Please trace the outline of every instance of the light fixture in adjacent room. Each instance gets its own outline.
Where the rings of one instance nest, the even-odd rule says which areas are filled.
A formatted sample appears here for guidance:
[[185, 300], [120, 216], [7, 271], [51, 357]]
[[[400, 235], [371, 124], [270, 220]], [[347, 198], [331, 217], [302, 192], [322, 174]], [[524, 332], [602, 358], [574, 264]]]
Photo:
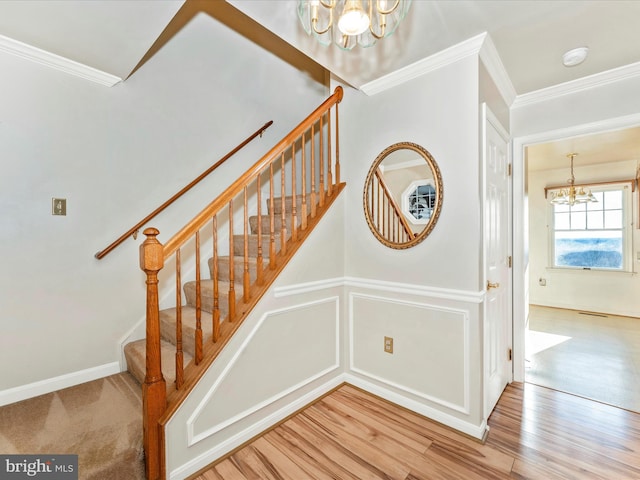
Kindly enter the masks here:
[[556, 205], [567, 205], [572, 206], [580, 203], [597, 202], [597, 200], [590, 190], [581, 186], [575, 187], [574, 166], [574, 157], [578, 155], [577, 153], [571, 153], [566, 156], [570, 158], [570, 164], [571, 176], [568, 181], [568, 185], [557, 192], [553, 193], [550, 203]]
[[563, 66], [568, 67], [576, 66], [584, 62], [587, 56], [589, 51], [588, 47], [579, 47], [568, 51], [563, 54]]
[[298, 0], [298, 15], [306, 32], [316, 37], [321, 44], [326, 45], [334, 43], [339, 47], [349, 51], [357, 45], [368, 47], [374, 45], [376, 41], [392, 34], [405, 17], [412, 0]]

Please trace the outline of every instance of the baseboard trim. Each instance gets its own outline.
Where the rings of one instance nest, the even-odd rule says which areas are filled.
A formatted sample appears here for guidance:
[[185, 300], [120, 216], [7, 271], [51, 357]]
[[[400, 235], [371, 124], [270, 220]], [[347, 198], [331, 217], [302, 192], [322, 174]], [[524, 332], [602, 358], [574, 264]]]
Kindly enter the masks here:
[[344, 383], [344, 376], [341, 374], [331, 379], [289, 404], [223, 442], [170, 472], [169, 477], [170, 480], [182, 480], [198, 472], [228, 453], [254, 438], [311, 403], [325, 394]]
[[113, 362], [102, 365], [79, 371], [73, 372], [59, 376], [0, 391], [0, 406], [6, 405], [76, 385], [101, 378], [121, 372], [119, 362]]

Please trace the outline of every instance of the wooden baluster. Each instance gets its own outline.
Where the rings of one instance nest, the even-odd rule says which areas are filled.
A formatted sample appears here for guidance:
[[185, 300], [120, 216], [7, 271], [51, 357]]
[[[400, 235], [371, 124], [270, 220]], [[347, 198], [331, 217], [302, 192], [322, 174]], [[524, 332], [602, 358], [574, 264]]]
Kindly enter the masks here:
[[184, 382], [184, 360], [183, 351], [182, 328], [182, 301], [181, 296], [182, 292], [181, 269], [181, 252], [179, 248], [176, 252], [176, 333], [176, 351], [175, 358], [176, 380], [176, 389], [180, 389]]
[[200, 259], [200, 238], [199, 231], [195, 231], [195, 259], [196, 263], [195, 267], [196, 283], [196, 319], [195, 342], [195, 364], [197, 365], [202, 361], [203, 355], [203, 337], [201, 317], [202, 315], [202, 305]]
[[336, 119], [335, 136], [336, 149], [335, 160], [335, 183], [338, 184], [340, 183], [340, 173], [339, 150], [339, 116], [338, 105], [336, 102], [335, 107], [335, 115]]
[[375, 178], [373, 178], [371, 183], [370, 186], [370, 195], [368, 199], [369, 203], [369, 207], [372, 215], [372, 222], [376, 227], [377, 228], [377, 217], [378, 217], [376, 208], [375, 207]]
[[301, 190], [302, 194], [301, 215], [301, 226], [302, 230], [306, 230], [307, 226], [307, 219], [308, 215], [307, 206], [306, 179], [306, 158], [305, 153], [306, 151], [305, 134], [303, 131], [302, 138], [301, 165], [301, 183], [302, 181]]
[[387, 200], [388, 207], [387, 208], [388, 212], [387, 216], [389, 235], [388, 239], [389, 238], [393, 238], [393, 228], [394, 230], [393, 221], [395, 216], [394, 213], [392, 206], [389, 200]]
[[261, 196], [262, 198], [261, 189], [261, 173], [259, 173], [256, 180], [257, 182], [257, 212], [258, 220], [257, 233], [258, 249], [256, 263], [256, 281], [258, 285], [263, 285], [264, 281], [263, 272], [263, 264], [262, 231], [262, 225]]
[[286, 200], [285, 167], [285, 157], [284, 152], [281, 155], [281, 222], [281, 230], [280, 234], [281, 238], [281, 254], [285, 255], [286, 253], [287, 229], [286, 224]]
[[390, 215], [392, 215], [391, 203], [387, 197], [387, 213], [385, 217], [387, 224], [387, 233], [388, 231], [387, 238], [391, 237], [392, 232], [391, 219], [394, 218]]
[[229, 281], [228, 304], [228, 317], [229, 321], [234, 321], [236, 312], [236, 307], [235, 288], [234, 284], [235, 280], [234, 269], [234, 249], [233, 204], [233, 198], [229, 202], [229, 243], [230, 241], [229, 250]]
[[163, 247], [157, 239], [159, 232], [156, 228], [148, 228], [143, 231], [147, 238], [140, 247], [140, 265], [146, 276], [146, 370], [144, 383], [142, 387], [143, 409], [143, 440], [145, 455], [145, 463], [146, 475], [148, 479], [158, 479], [161, 471], [161, 459], [163, 448], [161, 429], [158, 422], [166, 409], [166, 383], [162, 374], [158, 290], [158, 273], [164, 266]]
[[399, 233], [400, 235], [399, 227], [400, 225], [399, 220], [397, 216], [397, 214], [394, 214], [395, 221], [394, 222], [394, 237], [396, 241], [399, 241]]
[[323, 206], [325, 202], [325, 194], [324, 171], [324, 139], [323, 116], [320, 117], [320, 129], [319, 134], [320, 138], [319, 163], [319, 206]]
[[384, 193], [379, 182], [378, 184], [378, 222], [380, 233], [384, 234]]
[[329, 110], [327, 114], [327, 195], [331, 197], [333, 190], [332, 163], [331, 136], [332, 138], [331, 127], [331, 111]]
[[315, 126], [315, 122], [311, 127], [311, 191], [311, 198], [310, 196], [311, 204], [311, 218], [315, 218], [317, 209], [316, 189], [315, 184], [315, 131], [314, 133]]
[[213, 235], [213, 270], [212, 274], [213, 286], [213, 301], [212, 324], [212, 341], [217, 342], [220, 335], [220, 320], [219, 297], [219, 274], [218, 249], [217, 215], [214, 215], [212, 223]]
[[243, 284], [243, 300], [246, 304], [250, 298], [250, 284], [249, 261], [249, 241], [248, 230], [249, 226], [248, 213], [248, 202], [247, 187], [245, 184], [244, 191], [244, 261]]
[[296, 168], [295, 145], [295, 140], [292, 144], [292, 195], [291, 230], [292, 238], [295, 242], [298, 238], [297, 233], [297, 203], [296, 180]]
[[270, 165], [270, 244], [269, 263], [270, 269], [275, 269], [276, 267], [275, 257], [276, 253], [275, 244], [275, 225], [274, 202], [274, 189], [273, 166], [273, 161]]

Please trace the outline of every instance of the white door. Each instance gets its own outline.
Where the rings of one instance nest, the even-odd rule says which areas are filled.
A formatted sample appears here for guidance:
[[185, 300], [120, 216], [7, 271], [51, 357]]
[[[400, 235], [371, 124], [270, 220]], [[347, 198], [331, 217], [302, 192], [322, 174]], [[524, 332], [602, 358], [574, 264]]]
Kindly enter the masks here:
[[510, 173], [508, 149], [508, 134], [487, 107], [483, 104], [483, 151], [484, 199], [484, 260], [486, 296], [484, 306], [484, 387], [485, 391], [484, 414], [487, 419], [507, 384], [512, 378], [511, 358], [512, 334], [512, 322], [511, 295], [512, 286], [511, 265]]

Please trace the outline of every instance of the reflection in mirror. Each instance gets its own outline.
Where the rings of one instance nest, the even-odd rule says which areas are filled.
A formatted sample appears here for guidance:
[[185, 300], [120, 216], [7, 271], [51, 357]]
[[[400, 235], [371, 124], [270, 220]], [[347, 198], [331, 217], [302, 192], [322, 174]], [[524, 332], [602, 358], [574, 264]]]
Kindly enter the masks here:
[[401, 142], [386, 148], [375, 160], [367, 176], [363, 197], [365, 214], [369, 227], [378, 240], [390, 248], [403, 249], [413, 246], [424, 240], [434, 227], [441, 210], [443, 191], [441, 173], [435, 161], [428, 151], [419, 145], [407, 142]]

